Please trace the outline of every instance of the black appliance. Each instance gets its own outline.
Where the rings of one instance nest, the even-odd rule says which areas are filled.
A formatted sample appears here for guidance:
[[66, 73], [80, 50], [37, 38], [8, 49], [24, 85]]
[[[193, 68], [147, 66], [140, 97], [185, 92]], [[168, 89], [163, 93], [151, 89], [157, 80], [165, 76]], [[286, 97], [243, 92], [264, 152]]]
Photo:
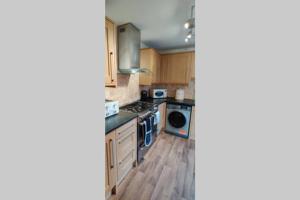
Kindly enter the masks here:
[[145, 100], [145, 99], [149, 98], [149, 91], [145, 90], [142, 90], [141, 93], [141, 100]]
[[137, 145], [137, 159], [138, 163], [142, 162], [144, 159], [144, 157], [147, 152], [153, 144], [156, 139], [157, 133], [157, 124], [154, 124], [155, 119], [155, 115], [151, 113], [143, 118], [140, 118], [139, 122], [138, 123]]
[[157, 132], [157, 123], [154, 122], [157, 121], [155, 113], [158, 112], [158, 106], [155, 104], [147, 102], [139, 101], [133, 103], [120, 108], [121, 110], [136, 113], [138, 114], [138, 122], [137, 143], [137, 159], [138, 163], [142, 162], [143, 160], [145, 155], [155, 141], [156, 140]]

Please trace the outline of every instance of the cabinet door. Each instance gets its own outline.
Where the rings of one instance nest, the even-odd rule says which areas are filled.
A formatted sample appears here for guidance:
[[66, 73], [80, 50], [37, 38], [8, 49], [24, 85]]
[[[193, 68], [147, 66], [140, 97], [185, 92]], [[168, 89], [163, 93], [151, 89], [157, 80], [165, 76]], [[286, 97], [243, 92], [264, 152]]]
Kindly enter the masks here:
[[109, 62], [109, 50], [108, 45], [109, 47], [108, 42], [108, 28], [106, 24], [105, 27], [105, 84], [106, 86], [110, 84], [111, 84], [111, 72]]
[[116, 135], [115, 131], [111, 131], [113, 132], [108, 133], [105, 138], [105, 158], [106, 156], [105, 162], [106, 160], [105, 167], [105, 190], [106, 192], [110, 192], [112, 188], [116, 185], [116, 169], [117, 171], [116, 162], [116, 145], [115, 143], [116, 139]]
[[162, 84], [163, 83], [172, 84], [188, 84], [191, 78], [191, 71], [192, 57], [192, 53], [190, 52], [185, 52], [183, 53], [165, 54], [161, 56], [161, 67], [160, 65], [161, 71], [161, 75], [160, 75]]
[[193, 106], [192, 111], [191, 118], [190, 127], [190, 131], [189, 138], [193, 140], [195, 140], [195, 106]]
[[168, 60], [168, 66], [169, 72], [168, 81], [171, 83], [183, 84], [187, 84], [189, 83], [190, 75], [191, 54], [192, 53], [179, 53], [177, 54], [170, 54]]
[[163, 103], [159, 105], [160, 119], [159, 128], [158, 126], [158, 131], [161, 131], [164, 127], [165, 129], [165, 119], [166, 115], [165, 117], [166, 113], [166, 103]]
[[153, 54], [152, 50], [148, 48], [149, 49], [141, 49], [140, 52], [140, 65], [142, 68], [146, 68], [150, 70], [152, 73], [140, 73], [139, 76], [139, 84], [142, 85], [151, 85], [152, 83], [153, 63]]
[[152, 76], [152, 83], [160, 83], [160, 71], [161, 73], [160, 67], [160, 63], [161, 61], [160, 54], [156, 52], [154, 54], [154, 68], [153, 70], [154, 72]]
[[154, 83], [160, 83], [160, 54], [156, 52], [156, 50], [152, 48], [146, 48], [140, 50], [140, 65], [142, 68], [146, 68], [150, 70], [152, 72], [150, 73], [141, 73], [140, 76], [140, 85], [151, 85]]
[[113, 22], [108, 19], [106, 19], [105, 22], [105, 85], [108, 86], [116, 86], [117, 67], [116, 62], [116, 40], [115, 27], [113, 23]]
[[191, 55], [191, 66], [190, 64], [191, 70], [191, 79], [195, 79], [195, 52], [192, 52]]
[[165, 55], [161, 55], [160, 70], [160, 82], [163, 83], [168, 83], [169, 81], [168, 79], [170, 78], [167, 76], [169, 76], [168, 72], [169, 74], [169, 70], [168, 67], [169, 69], [168, 61], [169, 55], [167, 54]]

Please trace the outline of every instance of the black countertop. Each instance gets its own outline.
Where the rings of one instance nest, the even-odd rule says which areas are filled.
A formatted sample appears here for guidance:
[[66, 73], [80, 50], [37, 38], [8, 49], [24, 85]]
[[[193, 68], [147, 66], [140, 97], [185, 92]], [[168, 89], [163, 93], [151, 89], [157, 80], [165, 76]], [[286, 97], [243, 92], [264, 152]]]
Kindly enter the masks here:
[[[118, 114], [110, 117], [106, 118], [105, 123], [105, 134], [107, 134], [113, 130], [123, 125], [138, 116], [136, 113], [132, 113], [123, 111], [120, 111]], [[165, 102], [175, 104], [190, 106], [195, 106], [195, 100], [190, 99], [178, 100], [177, 100], [174, 98], [167, 97], [169, 98], [160, 99], [156, 99], [150, 98], [142, 100], [141, 101], [149, 102], [151, 103], [160, 104]]]
[[151, 103], [160, 104], [165, 102], [175, 104], [184, 105], [191, 106], [195, 106], [195, 100], [191, 99], [177, 100], [175, 98], [167, 97], [169, 98], [159, 99], [155, 99], [151, 98], [140, 100], [143, 101], [149, 102]]
[[119, 111], [119, 113], [117, 115], [111, 116], [105, 119], [105, 134], [107, 134], [113, 130], [123, 125], [133, 119], [137, 117], [138, 116], [137, 114], [123, 111]]

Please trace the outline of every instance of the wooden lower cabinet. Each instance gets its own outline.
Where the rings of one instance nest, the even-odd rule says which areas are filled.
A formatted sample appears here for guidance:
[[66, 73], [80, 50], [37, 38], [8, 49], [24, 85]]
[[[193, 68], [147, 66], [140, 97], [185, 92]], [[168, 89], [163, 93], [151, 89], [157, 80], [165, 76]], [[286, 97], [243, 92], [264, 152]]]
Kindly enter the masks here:
[[190, 128], [189, 139], [195, 140], [195, 106], [193, 106], [192, 109], [191, 117]]
[[120, 184], [122, 181], [130, 171], [136, 164], [137, 148], [137, 119], [134, 119], [116, 130], [117, 134], [117, 184]]
[[112, 196], [112, 191], [113, 189], [116, 185], [116, 176], [117, 172], [116, 159], [116, 131], [111, 131], [113, 132], [108, 133], [105, 138], [105, 192], [106, 198], [110, 198], [108, 197]]
[[106, 135], [105, 142], [105, 192], [107, 200], [118, 199], [118, 191], [119, 191], [118, 187], [126, 177], [136, 165], [137, 149], [137, 120], [136, 118], [111, 132]]
[[159, 133], [164, 127], [165, 129], [166, 119], [166, 103], [161, 103], [163, 104], [160, 104], [158, 108], [160, 113], [160, 122], [158, 128]]

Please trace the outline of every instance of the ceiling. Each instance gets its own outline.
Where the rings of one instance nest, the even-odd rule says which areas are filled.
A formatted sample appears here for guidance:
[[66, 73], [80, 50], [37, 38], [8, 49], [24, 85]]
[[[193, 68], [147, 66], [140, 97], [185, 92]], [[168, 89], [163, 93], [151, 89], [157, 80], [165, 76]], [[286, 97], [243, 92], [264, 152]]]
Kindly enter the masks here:
[[132, 23], [141, 30], [141, 39], [144, 47], [152, 47], [161, 50], [172, 49], [187, 48], [194, 47], [194, 36], [187, 44], [184, 40], [188, 32], [183, 26], [185, 22], [191, 15], [191, 6], [195, 4], [194, 0], [106, 0], [106, 16], [108, 17], [118, 25], [130, 22]]

